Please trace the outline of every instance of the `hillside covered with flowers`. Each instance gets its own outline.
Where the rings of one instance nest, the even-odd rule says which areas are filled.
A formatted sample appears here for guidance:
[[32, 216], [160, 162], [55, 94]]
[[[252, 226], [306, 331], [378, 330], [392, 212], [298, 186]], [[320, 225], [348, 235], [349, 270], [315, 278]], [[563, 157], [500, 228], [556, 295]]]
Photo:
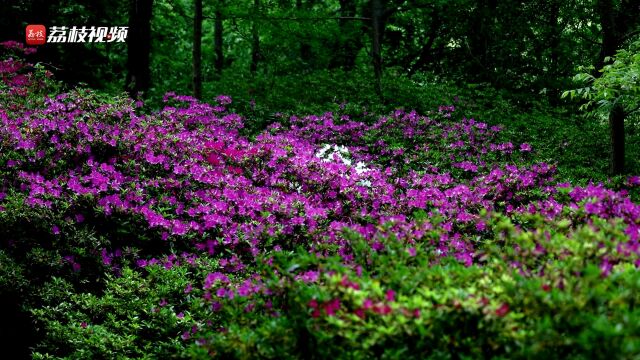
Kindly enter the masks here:
[[110, 97], [86, 88], [62, 90], [48, 71], [23, 59], [30, 52], [17, 43], [5, 42], [0, 67], [0, 279], [3, 295], [33, 323], [24, 340], [35, 359], [70, 358], [439, 358], [602, 358], [613, 352], [624, 359], [640, 355], [638, 292], [640, 288], [640, 205], [628, 195], [640, 185], [640, 177], [630, 177], [616, 187], [600, 183], [581, 186], [555, 180], [555, 165], [537, 161], [535, 148], [526, 143], [504, 142], [499, 136], [503, 128], [467, 117], [449, 103], [422, 115], [410, 110], [355, 116], [339, 113], [281, 115], [263, 130], [255, 132], [227, 95], [206, 102], [168, 92], [159, 111], [149, 111], [141, 101]]

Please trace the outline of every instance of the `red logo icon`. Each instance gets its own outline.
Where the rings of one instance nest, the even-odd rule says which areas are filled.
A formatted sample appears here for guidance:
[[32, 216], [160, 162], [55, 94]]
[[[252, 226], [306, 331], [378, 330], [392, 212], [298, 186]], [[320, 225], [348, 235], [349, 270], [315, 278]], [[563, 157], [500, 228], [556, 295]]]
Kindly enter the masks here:
[[46, 29], [44, 25], [28, 25], [26, 28], [26, 45], [41, 45], [45, 44], [46, 40]]

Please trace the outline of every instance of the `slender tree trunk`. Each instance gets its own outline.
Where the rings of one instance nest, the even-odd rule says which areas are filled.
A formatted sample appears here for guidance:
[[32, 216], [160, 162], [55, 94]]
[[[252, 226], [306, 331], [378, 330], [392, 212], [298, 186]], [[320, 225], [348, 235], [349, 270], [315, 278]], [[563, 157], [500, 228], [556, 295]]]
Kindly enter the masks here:
[[217, 8], [215, 12], [214, 27], [214, 49], [215, 57], [214, 66], [216, 78], [220, 79], [224, 65], [223, 42], [223, 22], [221, 9]]
[[548, 92], [548, 98], [551, 105], [556, 107], [559, 103], [559, 95], [560, 91], [558, 82], [561, 77], [560, 74], [560, 66], [559, 61], [560, 57], [559, 50], [560, 38], [562, 31], [559, 26], [560, 8], [560, 0], [552, 0], [550, 6], [548, 27], [550, 31], [548, 34], [547, 42], [550, 50], [550, 60], [549, 71], [546, 82], [547, 86], [552, 88]]
[[[251, 60], [250, 69], [251, 73], [255, 73], [257, 70], [259, 62], [261, 58], [260, 51], [260, 47], [259, 36], [257, 26], [257, 21], [255, 18], [252, 25], [252, 41], [251, 56]], [[254, 0], [254, 13], [256, 18], [259, 13], [260, 9], [260, 0]]]
[[138, 93], [147, 91], [150, 85], [150, 61], [151, 39], [151, 21], [153, 0], [129, 0], [129, 30], [127, 42], [128, 54], [127, 66], [128, 70], [126, 81], [126, 89], [132, 98], [138, 98]]
[[199, 100], [202, 96], [202, 80], [201, 57], [202, 24], [202, 0], [195, 0], [194, 26], [193, 41], [193, 50], [192, 54], [193, 70], [192, 78], [193, 88], [193, 96]]
[[[312, 61], [312, 49], [308, 42], [304, 40], [301, 40], [299, 45], [300, 47], [300, 57], [303, 63], [308, 64]], [[296, 0], [296, 9], [300, 12], [312, 6], [309, 0], [304, 5], [302, 0]]]
[[612, 0], [598, 0], [597, 8], [600, 19], [600, 23], [602, 30], [602, 44], [598, 61], [596, 65], [596, 73], [593, 75], [597, 77], [602, 74], [598, 71], [603, 68], [605, 64], [605, 58], [615, 55], [616, 50], [618, 47], [618, 40], [615, 17], [616, 18], [614, 5]]
[[329, 65], [332, 69], [341, 67], [348, 71], [352, 70], [355, 66], [357, 54], [362, 45], [359, 30], [360, 25], [346, 18], [356, 17], [356, 2], [353, 0], [340, 0], [339, 16], [343, 18], [338, 20], [338, 24], [340, 31], [340, 35], [333, 44], [334, 50], [334, 54]]
[[[614, 55], [620, 44], [620, 31], [616, 27], [617, 12], [615, 8], [612, 0], [598, 0], [597, 8], [600, 18], [600, 23], [602, 30], [602, 46], [596, 70], [604, 68], [606, 58]], [[624, 166], [625, 148], [624, 150], [625, 135], [624, 122], [625, 114], [621, 104], [616, 103], [611, 111], [609, 115], [611, 159], [610, 170], [613, 175], [621, 174], [625, 171]], [[601, 72], [597, 71], [594, 76], [601, 76]]]
[[382, 99], [381, 79], [382, 77], [382, 64], [381, 45], [383, 32], [382, 23], [382, 18], [384, 11], [382, 0], [372, 0], [372, 59], [374, 71], [375, 82], [374, 86], [376, 94]]
[[620, 104], [616, 104], [609, 115], [609, 120], [611, 143], [611, 166], [610, 170], [613, 175], [619, 175], [624, 173], [625, 169], [625, 132], [624, 128], [625, 112], [623, 108]]
[[477, 74], [480, 80], [488, 80], [494, 83], [495, 77], [493, 76], [493, 60], [490, 53], [490, 49], [492, 34], [492, 28], [495, 17], [497, 6], [496, 0], [478, 0], [476, 9], [472, 15], [470, 33], [471, 44], [469, 46], [472, 59], [472, 73]]
[[421, 70], [426, 64], [428, 64], [432, 56], [432, 48], [436, 38], [438, 34], [438, 30], [440, 27], [440, 15], [437, 9], [433, 11], [431, 24], [427, 42], [422, 48], [415, 63], [408, 72], [409, 76], [413, 75], [417, 71]]

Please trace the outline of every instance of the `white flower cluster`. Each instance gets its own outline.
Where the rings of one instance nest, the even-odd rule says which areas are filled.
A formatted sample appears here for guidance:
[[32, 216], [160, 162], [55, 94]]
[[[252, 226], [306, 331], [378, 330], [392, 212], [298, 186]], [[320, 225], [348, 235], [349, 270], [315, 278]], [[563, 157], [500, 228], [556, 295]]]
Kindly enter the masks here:
[[350, 153], [347, 147], [339, 145], [324, 144], [318, 151], [315, 156], [326, 161], [332, 161], [334, 158], [334, 156], [341, 160], [345, 165], [351, 165], [351, 161], [348, 157]]
[[[337, 145], [325, 144], [316, 152], [315, 156], [325, 161], [330, 162], [337, 158], [339, 160], [345, 165], [352, 166], [358, 175], [363, 174], [372, 170], [367, 167], [365, 163], [361, 161], [357, 162], [354, 167], [352, 160], [348, 157], [350, 157], [350, 153], [348, 147], [341, 145]], [[359, 181], [360, 186], [371, 187], [372, 183], [366, 179]]]
[[302, 188], [300, 184], [296, 182], [294, 183], [290, 183], [288, 187], [293, 190], [295, 190], [299, 195], [302, 191]]

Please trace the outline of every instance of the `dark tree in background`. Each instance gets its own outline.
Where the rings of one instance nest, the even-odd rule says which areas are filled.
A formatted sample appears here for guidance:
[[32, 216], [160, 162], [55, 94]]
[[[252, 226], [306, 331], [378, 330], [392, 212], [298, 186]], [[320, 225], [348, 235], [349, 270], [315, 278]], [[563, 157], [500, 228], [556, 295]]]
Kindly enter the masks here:
[[418, 70], [423, 68], [433, 60], [433, 48], [441, 26], [441, 21], [440, 12], [441, 10], [435, 7], [429, 7], [430, 13], [430, 17], [429, 28], [427, 32], [426, 39], [422, 44], [417, 53], [413, 54], [409, 57], [408, 61], [404, 62], [405, 65], [412, 64], [408, 66], [408, 72], [411, 76]]
[[334, 45], [336, 51], [330, 64], [330, 68], [337, 68], [341, 67], [348, 71], [353, 70], [356, 64], [356, 60], [357, 54], [362, 45], [361, 38], [358, 33], [360, 26], [357, 22], [362, 20], [355, 19], [357, 10], [356, 1], [352, 0], [339, 0], [340, 5], [338, 13], [340, 16], [338, 23], [340, 33]]
[[253, 3], [253, 10], [252, 8], [254, 18], [252, 22], [251, 35], [252, 40], [251, 45], [251, 57], [250, 70], [252, 74], [256, 72], [258, 68], [258, 64], [261, 60], [260, 45], [260, 41], [257, 24], [261, 5], [260, 0], [254, 0]]
[[[640, 13], [640, 2], [636, 1], [621, 1], [619, 5], [614, 4], [614, 0], [598, 0], [597, 7], [602, 33], [600, 56], [596, 65], [596, 70], [602, 69], [606, 62], [606, 59], [615, 55], [616, 51], [629, 36], [631, 32], [638, 26], [639, 20], [637, 14]], [[625, 167], [625, 118], [626, 116], [623, 104], [616, 102], [611, 110], [609, 117], [610, 136], [611, 142], [611, 166], [610, 170], [612, 174], [616, 175], [624, 173]], [[597, 70], [594, 74], [597, 78], [601, 73]]]
[[471, 62], [471, 73], [476, 74], [480, 80], [489, 80], [495, 68], [495, 64], [493, 61], [492, 44], [493, 46], [493, 28], [495, 21], [497, 2], [496, 0], [478, 0], [475, 9], [472, 14], [468, 41], [465, 45], [468, 50]]
[[560, 14], [561, 0], [550, 0], [547, 5], [546, 10], [549, 16], [548, 17], [546, 25], [546, 32], [544, 38], [546, 43], [548, 44], [549, 52], [547, 64], [549, 69], [548, 71], [549, 75], [544, 81], [546, 87], [550, 88], [553, 90], [548, 92], [550, 103], [554, 105], [558, 104], [559, 97], [557, 96], [560, 91], [558, 87], [558, 78], [561, 72], [559, 60], [560, 60], [560, 38], [563, 30], [560, 21]]
[[[605, 59], [614, 55], [620, 41], [620, 25], [617, 20], [616, 11], [612, 0], [598, 0], [597, 8], [602, 30], [602, 43], [601, 50], [596, 69], [601, 69], [605, 64]], [[621, 174], [624, 170], [625, 150], [624, 115], [624, 111], [621, 104], [615, 104], [609, 116], [609, 120], [611, 144], [611, 167], [610, 171], [614, 174]], [[599, 76], [600, 72], [596, 71], [594, 75]]]
[[371, 20], [372, 26], [372, 61], [374, 70], [375, 82], [375, 91], [378, 96], [382, 97], [381, 81], [382, 75], [382, 43], [384, 32], [384, 25], [383, 21], [384, 11], [384, 0], [371, 0], [372, 10], [372, 16]]
[[195, 0], [194, 2], [195, 8], [193, 24], [194, 22], [193, 31], [193, 53], [192, 51], [193, 61], [192, 83], [193, 89], [193, 96], [199, 100], [202, 96], [202, 68], [201, 63], [202, 57], [201, 53], [202, 35], [202, 25], [203, 17], [202, 0]]
[[129, 32], [127, 41], [128, 49], [127, 53], [128, 57], [127, 64], [128, 72], [126, 82], [126, 89], [132, 97], [137, 97], [139, 92], [144, 92], [148, 90], [151, 82], [150, 65], [151, 41], [151, 18], [152, 14], [153, 0], [130, 0], [129, 5]]
[[[300, 58], [303, 64], [309, 64], [312, 60], [312, 48], [307, 39], [302, 38], [299, 45], [300, 49]], [[301, 13], [305, 13], [309, 8], [313, 6], [313, 0], [308, 0], [304, 2], [301, 0], [296, 0], [296, 10]]]
[[218, 1], [215, 8], [214, 17], [214, 52], [215, 56], [214, 58], [215, 78], [219, 80], [221, 76], [224, 65], [223, 40], [223, 35], [224, 31], [222, 9], [220, 8], [224, 6], [224, 1]]

